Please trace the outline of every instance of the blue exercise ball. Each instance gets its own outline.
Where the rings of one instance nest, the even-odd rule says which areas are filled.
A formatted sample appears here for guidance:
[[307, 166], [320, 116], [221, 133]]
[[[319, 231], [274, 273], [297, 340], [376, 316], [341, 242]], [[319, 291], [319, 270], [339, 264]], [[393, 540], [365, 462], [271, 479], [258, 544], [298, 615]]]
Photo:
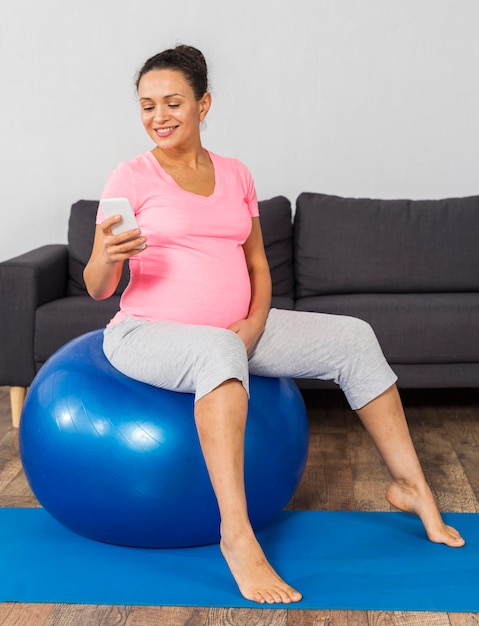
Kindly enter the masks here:
[[[102, 347], [103, 333], [100, 329], [84, 335], [66, 344], [48, 360], [38, 373], [27, 394], [21, 420], [19, 436], [21, 458], [27, 479], [40, 504], [58, 521], [80, 534], [104, 542], [137, 547], [185, 547], [213, 543], [219, 541], [219, 511], [201, 451], [193, 415], [194, 395], [160, 389], [131, 379], [114, 369], [104, 355]], [[245, 481], [250, 518], [255, 529], [260, 528], [280, 512], [291, 498], [304, 472], [308, 450], [308, 422], [303, 398], [292, 380], [251, 376], [250, 398], [245, 441]]]

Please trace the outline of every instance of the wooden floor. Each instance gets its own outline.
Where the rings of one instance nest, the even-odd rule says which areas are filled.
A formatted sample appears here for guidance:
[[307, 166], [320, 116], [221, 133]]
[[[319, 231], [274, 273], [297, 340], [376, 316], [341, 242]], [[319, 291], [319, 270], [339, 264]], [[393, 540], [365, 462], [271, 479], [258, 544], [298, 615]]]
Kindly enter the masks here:
[[[415, 626], [452, 626], [479, 625], [479, 614], [398, 612], [277, 610], [259, 609], [225, 609], [162, 607], [54, 605], [6, 603], [0, 605], [0, 624], [11, 626], [50, 626], [54, 625], [83, 626], [154, 626], [231, 626], [384, 626], [388, 625]], [[358, 420], [345, 404], [340, 394], [334, 391], [306, 391], [305, 396], [311, 423], [311, 447], [308, 465], [302, 483], [288, 508], [297, 509], [385, 511], [390, 509], [383, 496], [389, 483], [388, 475]], [[402, 394], [413, 438], [427, 477], [442, 510], [461, 512], [479, 511], [479, 390], [440, 391], [407, 391]], [[0, 387], [0, 506], [38, 506], [24, 478], [18, 454], [17, 433], [10, 426], [8, 389]]]

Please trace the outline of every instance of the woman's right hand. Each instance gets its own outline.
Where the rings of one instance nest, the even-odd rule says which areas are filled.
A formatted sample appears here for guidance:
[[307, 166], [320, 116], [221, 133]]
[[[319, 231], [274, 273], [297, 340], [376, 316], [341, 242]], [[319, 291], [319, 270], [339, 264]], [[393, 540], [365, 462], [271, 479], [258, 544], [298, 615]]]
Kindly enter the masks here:
[[96, 300], [101, 300], [110, 297], [115, 291], [121, 278], [123, 265], [129, 258], [140, 253], [144, 250], [136, 247], [146, 242], [146, 238], [141, 235], [139, 229], [130, 230], [120, 234], [112, 234], [111, 229], [114, 224], [121, 222], [121, 216], [114, 216], [106, 219], [100, 224], [96, 226], [92, 253], [83, 273], [84, 280], [88, 293]]
[[141, 252], [146, 248], [139, 248], [137, 247], [146, 243], [146, 238], [141, 235], [140, 229], [130, 230], [120, 234], [113, 234], [111, 230], [112, 226], [122, 221], [121, 216], [117, 215], [106, 219], [100, 224], [100, 228], [103, 235], [103, 249], [108, 262], [115, 263], [122, 262]]

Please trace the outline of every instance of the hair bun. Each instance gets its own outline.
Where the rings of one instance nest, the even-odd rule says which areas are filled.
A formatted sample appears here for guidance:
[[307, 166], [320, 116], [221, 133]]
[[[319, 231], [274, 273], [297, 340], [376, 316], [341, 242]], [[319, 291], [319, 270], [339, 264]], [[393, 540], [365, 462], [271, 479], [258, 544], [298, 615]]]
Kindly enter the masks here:
[[147, 73], [154, 70], [169, 69], [182, 72], [188, 82], [192, 88], [196, 98], [199, 100], [208, 90], [208, 72], [206, 60], [202, 52], [198, 49], [189, 45], [180, 44], [174, 48], [165, 50], [148, 59], [138, 73], [136, 80], [136, 87], [138, 88], [141, 78]]

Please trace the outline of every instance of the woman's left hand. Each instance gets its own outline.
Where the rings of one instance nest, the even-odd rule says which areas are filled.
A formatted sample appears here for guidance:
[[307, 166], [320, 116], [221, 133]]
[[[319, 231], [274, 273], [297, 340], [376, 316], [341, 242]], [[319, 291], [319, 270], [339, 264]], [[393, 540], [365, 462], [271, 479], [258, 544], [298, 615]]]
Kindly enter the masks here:
[[228, 329], [238, 334], [244, 343], [249, 356], [260, 337], [264, 329], [264, 324], [259, 325], [251, 319], [246, 319], [233, 323]]

